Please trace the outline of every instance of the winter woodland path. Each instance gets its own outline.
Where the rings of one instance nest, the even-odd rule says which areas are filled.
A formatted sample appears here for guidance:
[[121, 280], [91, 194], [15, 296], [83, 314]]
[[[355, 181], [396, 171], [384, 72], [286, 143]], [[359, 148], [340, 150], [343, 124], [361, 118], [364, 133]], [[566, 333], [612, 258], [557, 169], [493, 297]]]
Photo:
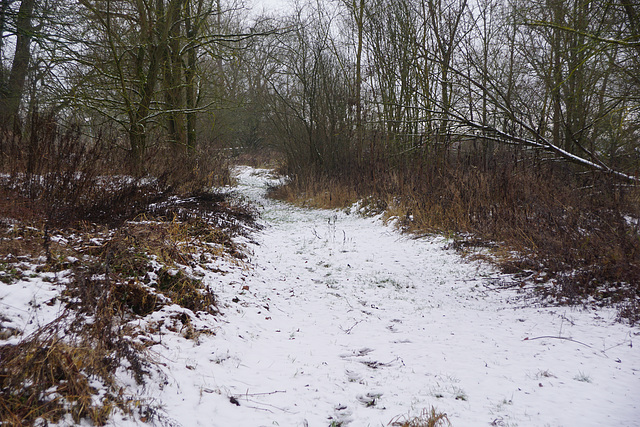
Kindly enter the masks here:
[[[251, 268], [238, 268], [223, 276], [211, 276], [212, 287], [224, 305], [215, 336], [202, 336], [198, 345], [179, 336], [166, 338], [152, 349], [165, 364], [166, 383], [162, 388], [148, 387], [141, 393], [157, 400], [171, 424], [230, 427], [253, 426], [376, 426], [387, 425], [395, 416], [414, 415], [431, 406], [447, 414], [453, 426], [640, 426], [640, 329], [615, 323], [613, 310], [589, 311], [562, 307], [550, 308], [532, 307], [513, 290], [491, 291], [492, 283], [507, 279], [486, 265], [466, 262], [447, 248], [445, 239], [432, 237], [417, 239], [403, 236], [376, 220], [336, 211], [302, 209], [263, 198], [271, 179], [266, 171], [240, 167], [238, 192], [262, 206], [262, 219], [267, 227], [254, 235], [259, 245], [252, 245]], [[570, 338], [575, 341], [555, 338], [531, 339], [543, 336]]]

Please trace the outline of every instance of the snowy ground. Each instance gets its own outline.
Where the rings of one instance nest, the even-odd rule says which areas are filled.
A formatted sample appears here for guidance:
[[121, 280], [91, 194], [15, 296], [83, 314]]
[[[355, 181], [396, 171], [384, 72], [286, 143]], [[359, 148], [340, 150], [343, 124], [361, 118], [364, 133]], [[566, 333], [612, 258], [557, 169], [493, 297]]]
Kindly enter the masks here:
[[174, 335], [153, 348], [166, 364], [167, 383], [162, 390], [151, 386], [144, 393], [162, 402], [165, 415], [182, 426], [327, 426], [331, 425], [386, 426], [394, 417], [415, 415], [432, 406], [446, 413], [454, 426], [493, 425], [543, 426], [640, 425], [640, 331], [614, 322], [614, 311], [587, 312], [568, 308], [534, 308], [520, 300], [514, 291], [491, 291], [501, 276], [485, 265], [464, 262], [454, 252], [444, 249], [446, 242], [440, 238], [411, 239], [383, 226], [380, 221], [334, 211], [300, 209], [263, 197], [270, 180], [265, 170], [239, 169], [239, 192], [263, 206], [262, 217], [267, 226], [256, 238], [260, 244], [252, 246], [252, 266], [213, 279], [219, 299], [228, 304], [215, 336], [202, 336], [198, 345]]
[[[495, 290], [508, 279], [486, 265], [466, 262], [446, 247], [445, 239], [434, 237], [416, 239], [400, 235], [377, 220], [343, 212], [303, 209], [263, 198], [267, 186], [273, 182], [266, 171], [239, 167], [239, 192], [260, 206], [265, 229], [255, 234], [256, 244], [248, 243], [252, 259], [245, 265], [220, 264], [226, 274], [205, 273], [222, 305], [223, 316], [199, 319], [216, 333], [188, 340], [175, 333], [159, 334], [151, 350], [161, 369], [143, 389], [130, 385], [140, 397], [154, 401], [162, 424], [189, 426], [386, 426], [394, 419], [416, 415], [431, 407], [446, 413], [453, 426], [640, 426], [640, 329], [616, 323], [614, 310], [596, 311], [562, 307], [540, 308], [512, 290]], [[180, 310], [177, 306], [164, 308], [141, 322], [143, 327]], [[112, 421], [114, 425], [132, 424], [118, 417]]]

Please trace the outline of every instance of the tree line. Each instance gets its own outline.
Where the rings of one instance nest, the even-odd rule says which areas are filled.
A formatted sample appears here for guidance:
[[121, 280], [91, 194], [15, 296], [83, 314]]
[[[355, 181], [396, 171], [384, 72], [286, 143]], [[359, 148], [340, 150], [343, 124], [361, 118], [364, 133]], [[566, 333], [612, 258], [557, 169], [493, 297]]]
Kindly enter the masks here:
[[453, 146], [473, 142], [489, 161], [497, 145], [514, 145], [550, 153], [557, 158], [637, 183], [640, 99], [640, 37], [639, 26], [640, 6], [627, 0], [612, 1], [562, 0], [519, 1], [486, 0], [475, 2], [464, 0], [344, 0], [339, 3], [303, 5], [291, 19], [293, 30], [279, 44], [290, 51], [281, 53], [286, 78], [275, 79], [284, 87], [275, 91], [282, 105], [272, 110], [300, 120], [300, 130], [290, 124], [280, 126], [290, 139], [290, 157], [300, 158], [299, 150], [305, 150], [311, 164], [329, 166], [349, 148], [358, 160], [375, 148], [365, 146], [375, 140], [384, 145], [384, 156], [424, 152], [445, 152]]
[[216, 115], [239, 104], [241, 96], [233, 96], [232, 92], [240, 87], [238, 53], [244, 48], [243, 41], [257, 36], [245, 31], [242, 8], [235, 4], [224, 4], [219, 0], [77, 0], [64, 2], [41, 0], [1, 0], [0, 30], [2, 34], [0, 77], [0, 125], [13, 135], [27, 131], [26, 118], [34, 114], [53, 115], [57, 123], [79, 128], [87, 138], [106, 138], [114, 151], [122, 154], [134, 170], [142, 170], [148, 153], [161, 147], [184, 153], [195, 152], [199, 142], [216, 139], [211, 133]]
[[110, 135], [114, 149], [124, 153], [135, 167], [143, 167], [146, 153], [161, 146], [187, 152], [206, 145], [252, 147], [269, 144], [284, 152], [292, 173], [312, 169], [331, 173], [346, 169], [362, 171], [380, 156], [399, 160], [422, 155], [437, 159], [453, 147], [473, 146], [489, 165], [498, 146], [516, 146], [540, 152], [636, 183], [640, 145], [640, 6], [630, 0], [591, 1], [587, 0], [346, 0], [293, 2], [288, 14], [259, 16], [246, 10], [241, 3], [218, 0], [1, 0], [0, 124], [16, 132], [26, 116], [37, 111], [54, 112], [57, 120], [80, 127], [87, 136]]

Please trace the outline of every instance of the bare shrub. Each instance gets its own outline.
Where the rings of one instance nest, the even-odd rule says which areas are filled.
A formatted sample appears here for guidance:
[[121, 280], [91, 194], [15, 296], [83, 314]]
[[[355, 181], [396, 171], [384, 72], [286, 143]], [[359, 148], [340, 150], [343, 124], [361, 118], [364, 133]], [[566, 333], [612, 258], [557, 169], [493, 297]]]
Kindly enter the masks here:
[[161, 148], [149, 154], [145, 162], [145, 171], [148, 176], [161, 177], [161, 181], [175, 194], [187, 194], [208, 191], [213, 187], [222, 187], [232, 184], [232, 180], [229, 161], [224, 152], [218, 149], [204, 147], [192, 150], [182, 150], [169, 146]]
[[602, 304], [624, 303], [624, 316], [630, 320], [636, 318], [630, 312], [640, 298], [640, 240], [638, 229], [640, 215], [639, 188], [622, 183], [609, 176], [594, 172], [588, 173], [522, 148], [506, 149], [493, 153], [490, 160], [479, 151], [452, 151], [444, 155], [427, 148], [400, 156], [375, 156], [356, 169], [345, 164], [342, 173], [333, 173], [330, 180], [322, 173], [310, 168], [307, 173], [294, 175], [290, 183], [271, 192], [275, 197], [307, 203], [311, 200], [328, 200], [322, 207], [342, 207], [331, 203], [334, 194], [349, 194], [368, 201], [373, 206], [384, 206], [387, 218], [392, 217], [404, 231], [419, 233], [443, 233], [456, 236], [463, 241], [459, 246], [467, 251], [472, 247], [498, 245], [491, 249], [491, 259], [501, 265], [505, 272], [518, 274], [520, 280], [534, 282], [542, 293], [561, 303], [578, 303], [592, 297]]

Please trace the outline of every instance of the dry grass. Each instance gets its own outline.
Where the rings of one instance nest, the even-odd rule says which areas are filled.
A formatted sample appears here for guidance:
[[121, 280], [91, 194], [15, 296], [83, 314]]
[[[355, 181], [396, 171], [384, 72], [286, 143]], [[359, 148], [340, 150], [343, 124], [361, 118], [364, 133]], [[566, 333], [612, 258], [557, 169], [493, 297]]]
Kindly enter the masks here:
[[534, 284], [543, 296], [549, 297], [556, 302], [574, 304], [593, 299], [602, 304], [620, 305], [622, 316], [634, 323], [640, 315], [632, 313], [640, 304], [640, 225], [629, 222], [628, 218], [640, 219], [640, 188], [623, 184], [603, 174], [586, 174], [563, 163], [556, 163], [527, 151], [515, 150], [497, 153], [490, 164], [474, 153], [463, 155], [456, 153], [437, 162], [431, 155], [406, 158], [402, 163], [395, 157], [393, 163], [382, 158], [358, 172], [349, 169], [328, 179], [322, 174], [298, 175], [288, 186], [271, 191], [276, 197], [306, 205], [340, 208], [358, 198], [364, 200], [365, 210], [377, 214], [383, 211], [386, 219], [391, 219], [404, 231], [416, 233], [439, 233], [455, 237], [457, 248], [474, 256], [482, 248], [482, 256], [500, 265], [505, 272], [514, 274], [523, 284]]
[[[147, 166], [158, 174], [156, 179], [112, 175], [124, 170], [104, 162], [114, 154], [98, 143], [85, 141], [77, 131], [60, 133], [54, 124], [46, 123], [27, 134], [28, 144], [17, 137], [1, 141], [3, 150], [13, 153], [1, 166], [7, 173], [0, 182], [0, 280], [10, 284], [23, 279], [24, 275], [66, 270], [65, 277], [69, 279], [59, 297], [63, 310], [59, 317], [13, 345], [0, 345], [0, 419], [3, 425], [29, 425], [60, 421], [70, 415], [76, 424], [84, 420], [99, 426], [105, 424], [116, 409], [127, 415], [139, 411], [142, 419], [150, 421], [155, 411], [144, 403], [127, 401], [116, 379], [123, 369], [138, 383], [144, 382], [153, 364], [147, 355], [143, 341], [134, 338], [146, 332], [136, 328], [133, 320], [151, 313], [167, 304], [178, 304], [186, 309], [176, 321], [185, 326], [184, 337], [196, 339], [199, 333], [191, 325], [190, 313], [204, 312], [213, 315], [219, 314], [215, 295], [202, 280], [192, 274], [195, 267], [209, 268], [220, 256], [241, 264], [245, 249], [235, 243], [234, 236], [247, 235], [255, 226], [255, 210], [229, 197], [205, 191], [212, 184], [229, 184], [230, 176], [225, 160], [211, 154], [204, 163], [196, 154], [166, 161], [169, 153], [159, 153]], [[20, 330], [0, 330], [2, 340], [21, 334]]]
[[120, 316], [119, 303], [109, 291], [114, 285], [106, 280], [97, 280], [88, 274], [77, 274], [64, 295], [70, 302], [60, 316], [31, 335], [23, 338], [18, 344], [1, 346], [0, 389], [0, 418], [10, 425], [31, 425], [37, 420], [57, 422], [68, 413], [77, 424], [82, 420], [89, 420], [96, 425], [104, 425], [115, 408], [119, 408], [123, 413], [132, 413], [131, 402], [126, 401], [115, 377], [116, 370], [122, 366], [125, 360], [131, 375], [139, 383], [143, 382], [150, 363], [142, 346], [136, 344], [128, 337], [130, 333], [124, 319]]
[[401, 416], [395, 418], [387, 425], [397, 427], [442, 427], [451, 426], [451, 425], [446, 414], [438, 412], [432, 407], [430, 410], [424, 409], [422, 413], [418, 416], [413, 417]]
[[104, 374], [108, 368], [103, 360], [97, 360], [96, 357], [105, 355], [86, 348], [69, 345], [49, 337], [43, 341], [34, 337], [15, 346], [0, 346], [0, 356], [3, 362], [0, 372], [1, 401], [0, 408], [0, 416], [5, 424], [18, 426], [29, 425], [39, 419], [57, 423], [65, 414], [71, 414], [75, 423], [85, 418], [96, 425], [104, 425], [115, 406], [128, 411], [126, 404], [117, 398], [112, 389], [110, 393], [103, 394], [102, 401], [95, 402], [96, 388], [89, 384], [94, 383], [96, 375]]
[[291, 203], [300, 206], [305, 207], [327, 209], [340, 209], [349, 207], [359, 199], [359, 195], [352, 186], [347, 185], [338, 180], [321, 176], [314, 179], [307, 179], [295, 178], [285, 186], [274, 187], [269, 190], [269, 197]]
[[[126, 401], [115, 377], [116, 370], [123, 368], [139, 383], [143, 383], [153, 363], [148, 358], [143, 344], [132, 338], [145, 332], [134, 328], [130, 322], [138, 317], [147, 315], [167, 304], [177, 304], [187, 309], [177, 320], [185, 327], [180, 330], [187, 339], [196, 339], [201, 332], [191, 326], [191, 313], [203, 312], [215, 315], [219, 313], [215, 295], [202, 280], [193, 276], [190, 269], [222, 257], [237, 259], [243, 256], [243, 249], [236, 245], [232, 237], [247, 230], [251, 225], [252, 213], [241, 205], [237, 208], [227, 199], [219, 206], [215, 203], [208, 205], [200, 197], [198, 205], [199, 212], [208, 212], [204, 220], [177, 199], [184, 222], [175, 214], [170, 221], [159, 217], [126, 222], [114, 230], [95, 224], [85, 224], [79, 229], [53, 229], [48, 232], [56, 239], [49, 239], [47, 261], [37, 260], [45, 251], [44, 231], [36, 227], [16, 225], [4, 228], [0, 246], [3, 261], [0, 275], [3, 281], [15, 281], [21, 278], [21, 266], [40, 262], [37, 271], [70, 270], [72, 279], [59, 297], [65, 308], [60, 317], [14, 345], [0, 346], [0, 419], [9, 425], [31, 425], [37, 421], [57, 422], [69, 414], [74, 421], [87, 420], [98, 426], [106, 423], [115, 408], [126, 414], [145, 407], [144, 403]], [[168, 212], [175, 212], [176, 206], [169, 202], [162, 206]], [[229, 224], [229, 229], [220, 228], [217, 224]]]
[[278, 169], [282, 166], [283, 162], [282, 156], [276, 151], [266, 148], [260, 148], [262, 149], [246, 150], [240, 150], [233, 158], [234, 163], [240, 165], [247, 165], [256, 168]]

